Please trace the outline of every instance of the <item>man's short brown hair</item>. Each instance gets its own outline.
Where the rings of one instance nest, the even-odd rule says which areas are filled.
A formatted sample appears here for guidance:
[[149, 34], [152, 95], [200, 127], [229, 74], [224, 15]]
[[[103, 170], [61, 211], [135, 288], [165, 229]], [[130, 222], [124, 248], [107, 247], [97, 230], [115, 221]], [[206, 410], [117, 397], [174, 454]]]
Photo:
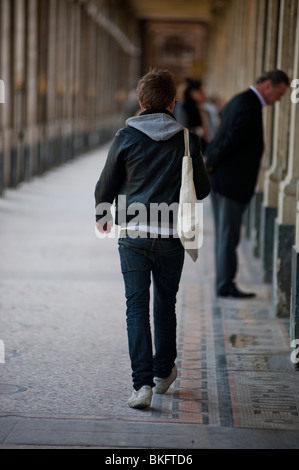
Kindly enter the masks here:
[[176, 87], [171, 73], [167, 70], [154, 70], [156, 69], [150, 71], [138, 81], [137, 94], [138, 99], [142, 107], [148, 110], [156, 110], [168, 108], [171, 104], [176, 96]]

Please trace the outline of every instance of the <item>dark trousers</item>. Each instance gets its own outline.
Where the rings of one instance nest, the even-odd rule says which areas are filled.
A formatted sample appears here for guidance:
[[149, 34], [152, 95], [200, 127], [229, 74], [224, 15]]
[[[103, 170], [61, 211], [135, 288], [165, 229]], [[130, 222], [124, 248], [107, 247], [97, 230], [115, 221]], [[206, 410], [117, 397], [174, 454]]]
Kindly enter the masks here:
[[223, 196], [218, 193], [212, 192], [211, 196], [213, 211], [215, 226], [215, 249], [216, 271], [216, 294], [222, 294], [235, 284], [235, 279], [238, 267], [237, 247], [240, 241], [242, 220], [244, 212], [247, 208], [247, 204], [243, 204]]
[[[177, 355], [176, 342], [176, 298], [179, 287], [184, 261], [184, 250], [179, 239], [158, 239], [132, 238], [128, 237], [119, 239], [119, 252], [127, 302], [127, 327], [129, 351], [131, 361], [133, 384], [135, 390], [139, 390], [144, 385], [154, 386], [153, 378], [155, 376], [164, 378], [169, 376], [173, 367]], [[150, 322], [150, 287], [153, 278], [153, 313], [154, 329], [153, 333], [155, 350], [154, 355]]]

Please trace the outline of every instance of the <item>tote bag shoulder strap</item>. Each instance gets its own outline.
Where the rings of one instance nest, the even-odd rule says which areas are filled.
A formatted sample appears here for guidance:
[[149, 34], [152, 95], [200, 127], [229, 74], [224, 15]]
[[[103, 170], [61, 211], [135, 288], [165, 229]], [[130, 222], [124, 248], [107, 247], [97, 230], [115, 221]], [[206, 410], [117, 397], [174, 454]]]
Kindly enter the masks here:
[[184, 131], [185, 148], [185, 156], [190, 156], [190, 152], [189, 139], [189, 130], [185, 128]]

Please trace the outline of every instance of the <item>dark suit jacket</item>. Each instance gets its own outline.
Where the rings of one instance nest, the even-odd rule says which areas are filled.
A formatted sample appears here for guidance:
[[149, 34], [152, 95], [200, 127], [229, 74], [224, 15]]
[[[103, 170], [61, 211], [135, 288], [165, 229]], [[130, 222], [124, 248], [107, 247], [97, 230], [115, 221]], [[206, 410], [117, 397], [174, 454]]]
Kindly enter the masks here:
[[213, 190], [231, 199], [247, 204], [250, 200], [254, 192], [257, 181], [261, 158], [263, 153], [263, 131], [262, 108], [260, 101], [254, 92], [250, 89], [235, 96], [226, 106], [223, 112], [219, 129], [214, 139], [208, 147], [206, 153], [208, 158], [206, 163], [210, 173], [211, 181]]

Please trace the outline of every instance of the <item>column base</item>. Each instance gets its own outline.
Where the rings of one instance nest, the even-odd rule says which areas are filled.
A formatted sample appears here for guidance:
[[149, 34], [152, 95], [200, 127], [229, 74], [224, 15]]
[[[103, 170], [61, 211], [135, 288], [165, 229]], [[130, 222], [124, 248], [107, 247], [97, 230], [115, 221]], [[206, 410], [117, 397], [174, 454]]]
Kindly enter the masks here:
[[260, 244], [260, 240], [261, 214], [261, 210], [263, 199], [263, 192], [257, 192], [254, 196], [251, 202], [250, 207], [250, 236], [253, 246], [253, 253], [254, 257], [260, 257], [260, 251], [261, 253]]
[[260, 238], [260, 255], [262, 260], [262, 264], [264, 273], [263, 279], [265, 283], [271, 283], [273, 276], [273, 261], [274, 239], [274, 229], [275, 221], [277, 214], [277, 208], [262, 205], [261, 210]]
[[[299, 247], [293, 245], [292, 252], [292, 263], [291, 286], [291, 297], [290, 320], [290, 341], [299, 340]], [[295, 358], [295, 361], [293, 362], [295, 370], [299, 370], [299, 361], [296, 362], [298, 358]]]
[[295, 240], [295, 225], [290, 225], [280, 224], [276, 219], [275, 223], [274, 244], [273, 281], [273, 303], [276, 315], [279, 317], [284, 317], [289, 318], [290, 312], [291, 284], [292, 251]]

